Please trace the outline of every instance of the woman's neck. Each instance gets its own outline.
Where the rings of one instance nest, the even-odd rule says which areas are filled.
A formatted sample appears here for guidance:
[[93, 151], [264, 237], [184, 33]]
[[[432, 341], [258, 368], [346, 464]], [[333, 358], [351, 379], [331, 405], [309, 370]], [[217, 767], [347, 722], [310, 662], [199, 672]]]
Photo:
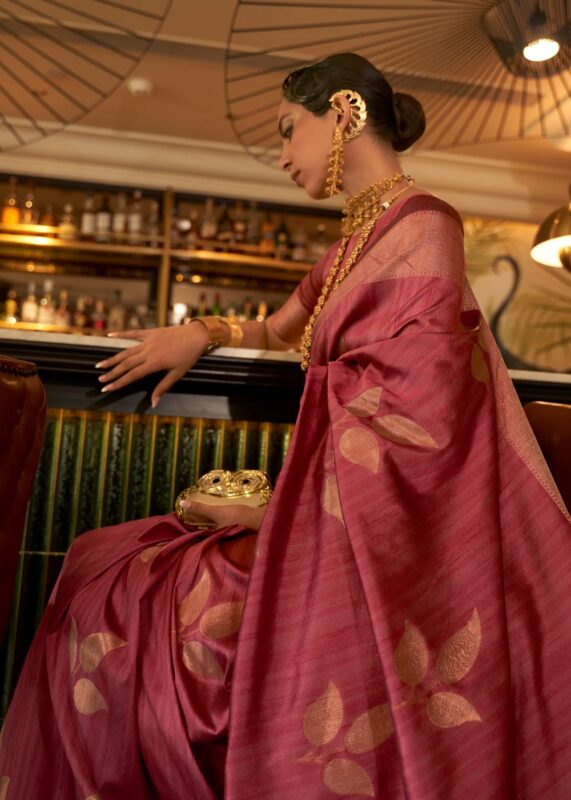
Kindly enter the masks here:
[[[388, 145], [384, 145], [371, 137], [364, 135], [346, 145], [345, 164], [343, 176], [343, 191], [350, 197], [354, 196], [373, 184], [380, 182], [394, 175], [403, 172], [400, 163], [392, 148]], [[402, 189], [402, 185], [398, 184], [387, 196]]]

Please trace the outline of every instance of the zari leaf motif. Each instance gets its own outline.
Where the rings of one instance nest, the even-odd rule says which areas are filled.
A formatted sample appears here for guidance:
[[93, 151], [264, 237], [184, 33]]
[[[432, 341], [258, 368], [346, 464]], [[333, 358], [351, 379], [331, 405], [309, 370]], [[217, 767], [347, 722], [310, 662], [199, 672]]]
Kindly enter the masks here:
[[343, 523], [343, 519], [336, 477], [335, 475], [328, 475], [324, 481], [323, 486], [321, 500], [322, 506], [325, 511], [336, 518]]
[[475, 608], [468, 623], [447, 640], [441, 648], [437, 658], [436, 671], [441, 681], [448, 684], [457, 682], [469, 672], [478, 654], [481, 642], [481, 630], [478, 612]]
[[76, 663], [77, 655], [77, 640], [78, 636], [77, 631], [77, 625], [76, 621], [74, 617], [72, 617], [70, 626], [69, 647], [70, 671], [73, 671]]
[[472, 347], [471, 360], [471, 368], [472, 376], [477, 380], [483, 383], [487, 386], [489, 385], [489, 371], [481, 348], [476, 344]]
[[418, 685], [424, 678], [428, 669], [429, 655], [427, 646], [423, 636], [416, 626], [406, 621], [404, 633], [395, 650], [394, 657], [395, 668], [399, 677], [403, 682], [412, 687]]
[[383, 390], [381, 387], [372, 387], [363, 392], [343, 407], [356, 417], [363, 417], [374, 416], [377, 412], [379, 408], [380, 400]]
[[77, 710], [82, 714], [89, 715], [101, 710], [107, 710], [107, 705], [105, 700], [93, 682], [88, 679], [82, 678], [77, 681], [74, 687], [73, 694], [74, 703]]
[[2, 776], [4, 777], [0, 777], [0, 800], [6, 800], [8, 790], [10, 781], [10, 777], [6, 776]]
[[208, 569], [205, 569], [199, 581], [182, 601], [179, 607], [179, 617], [180, 623], [184, 626], [189, 626], [195, 621], [202, 611], [205, 605], [209, 595], [211, 586], [211, 581]]
[[303, 726], [304, 735], [309, 742], [315, 746], [323, 745], [334, 739], [340, 728], [343, 718], [343, 703], [340, 693], [334, 683], [330, 681], [324, 693], [307, 707], [304, 715]]
[[416, 423], [409, 419], [398, 415], [387, 415], [370, 420], [370, 425], [372, 429], [385, 438], [401, 445], [428, 447], [437, 449], [439, 446], [433, 438], [426, 430]]
[[350, 462], [361, 466], [376, 475], [379, 465], [380, 455], [380, 451], [377, 439], [371, 432], [363, 428], [351, 427], [342, 434], [339, 445], [341, 454]]
[[351, 753], [358, 754], [369, 752], [389, 738], [393, 731], [392, 720], [388, 702], [371, 708], [356, 718], [345, 735], [344, 741], [346, 749]]
[[243, 610], [243, 602], [225, 602], [217, 605], [207, 610], [201, 619], [199, 627], [202, 634], [208, 639], [215, 640], [234, 634], [239, 630], [242, 618]]
[[429, 719], [438, 727], [447, 728], [457, 727], [468, 721], [481, 721], [480, 716], [474, 708], [465, 698], [458, 694], [451, 692], [440, 692], [431, 696], [427, 702], [427, 711]]
[[110, 632], [97, 632], [86, 637], [81, 643], [79, 656], [80, 664], [83, 670], [88, 673], [92, 673], [99, 665], [103, 657], [111, 651], [125, 646], [128, 643]]
[[325, 785], [329, 790], [338, 795], [361, 796], [374, 797], [374, 789], [371, 781], [364, 769], [354, 762], [348, 759], [340, 758], [333, 758], [326, 766], [323, 773], [323, 781]]
[[224, 673], [213, 652], [207, 647], [201, 643], [196, 641], [190, 641], [185, 644], [183, 650], [183, 662], [189, 671], [201, 677], [214, 678], [220, 680], [224, 678]]

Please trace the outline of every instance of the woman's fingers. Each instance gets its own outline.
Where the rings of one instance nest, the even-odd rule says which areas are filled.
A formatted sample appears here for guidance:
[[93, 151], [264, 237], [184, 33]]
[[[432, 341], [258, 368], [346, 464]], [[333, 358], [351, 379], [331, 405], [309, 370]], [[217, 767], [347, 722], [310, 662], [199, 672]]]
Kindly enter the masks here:
[[143, 345], [141, 344], [126, 348], [106, 359], [95, 364], [95, 368], [100, 369], [108, 369], [120, 363], [124, 360], [131, 357], [136, 353], [141, 351]]
[[166, 376], [157, 384], [152, 394], [151, 400], [152, 408], [157, 408], [160, 399], [175, 383], [183, 377], [186, 372], [185, 368], [176, 368], [170, 370]]
[[[123, 360], [108, 372], [98, 377], [99, 382], [106, 383], [113, 381], [137, 367], [145, 363], [144, 353], [140, 352], [132, 356]], [[148, 372], [152, 371], [152, 367], [149, 367]]]
[[103, 387], [101, 391], [104, 392], [114, 391], [130, 384], [131, 383], [144, 377], [154, 370], [154, 368], [150, 368], [144, 361], [140, 365], [133, 368], [126, 372], [116, 380], [113, 383], [107, 384]]

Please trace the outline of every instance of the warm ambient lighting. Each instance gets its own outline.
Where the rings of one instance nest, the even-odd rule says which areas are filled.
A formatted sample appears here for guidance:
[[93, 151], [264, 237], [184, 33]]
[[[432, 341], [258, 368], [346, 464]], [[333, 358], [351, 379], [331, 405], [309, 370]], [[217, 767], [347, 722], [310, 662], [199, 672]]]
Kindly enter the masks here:
[[566, 206], [561, 207], [548, 216], [540, 226], [535, 238], [531, 251], [532, 258], [542, 264], [554, 267], [562, 267], [571, 272], [571, 202]]
[[531, 42], [523, 48], [523, 55], [528, 61], [537, 62], [541, 62], [546, 61], [556, 56], [560, 49], [560, 45], [556, 40], [548, 38], [541, 38]]

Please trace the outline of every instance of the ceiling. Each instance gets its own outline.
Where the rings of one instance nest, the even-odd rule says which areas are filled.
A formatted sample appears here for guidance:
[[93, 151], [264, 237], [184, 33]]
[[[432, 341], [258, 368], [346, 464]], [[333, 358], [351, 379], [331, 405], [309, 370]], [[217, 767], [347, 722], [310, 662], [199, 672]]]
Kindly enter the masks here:
[[[173, 0], [156, 40], [128, 77], [146, 77], [153, 85], [151, 96], [133, 96], [128, 89], [128, 79], [121, 81], [108, 97], [79, 120], [82, 125], [150, 136], [165, 136], [216, 143], [236, 144], [237, 140], [229, 120], [225, 99], [225, 53], [236, 7], [235, 0]], [[450, 151], [457, 155], [541, 166], [571, 174], [571, 140], [554, 142], [538, 139], [531, 141], [511, 141], [456, 147]], [[268, 54], [267, 59], [287, 58], [301, 61], [323, 54], [308, 47], [287, 53], [284, 49], [279, 55]], [[316, 0], [305, 12], [307, 24], [317, 26], [325, 13], [326, 0]], [[424, 72], [435, 74], [441, 61], [435, 47], [422, 51]], [[268, 51], [283, 45], [285, 33], [281, 30], [264, 33]], [[50, 78], [63, 88], [72, 83], [72, 78], [54, 66], [50, 71]], [[15, 4], [15, 0], [0, 0], [0, 21], [3, 9]], [[350, 0], [345, 0], [344, 9], [364, 5]], [[470, 68], [477, 75], [481, 66], [476, 59]], [[75, 8], [94, 0], [75, 0]], [[450, 15], [454, 13], [451, 0], [446, 0]], [[571, 117], [571, 110], [567, 101], [563, 111]], [[344, 49], [339, 42], [332, 46], [333, 51]], [[442, 73], [442, 84], [452, 76]], [[393, 4], [379, 2], [378, 7], [388, 6]], [[424, 4], [419, 0], [416, 4], [420, 9]], [[152, 0], [137, 0], [149, 4]], [[471, 0], [475, 5], [483, 0]], [[0, 28], [0, 43], [4, 35]], [[422, 141], [417, 148], [422, 152]], [[53, 0], [35, 0], [47, 3]]]

